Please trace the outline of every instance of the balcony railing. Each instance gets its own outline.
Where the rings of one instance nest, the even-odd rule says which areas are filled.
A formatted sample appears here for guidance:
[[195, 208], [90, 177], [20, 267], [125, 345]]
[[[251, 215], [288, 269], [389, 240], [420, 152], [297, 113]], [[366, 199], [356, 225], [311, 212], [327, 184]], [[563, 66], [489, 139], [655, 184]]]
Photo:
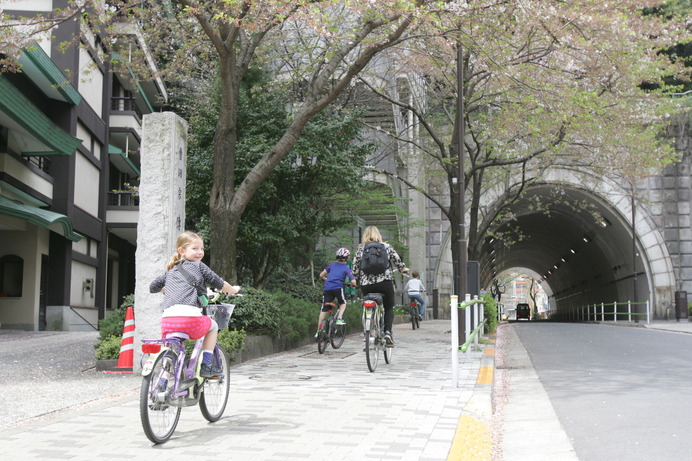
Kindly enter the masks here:
[[120, 207], [139, 207], [139, 197], [138, 193], [134, 192], [108, 192], [108, 206], [113, 207], [113, 206]]
[[131, 97], [111, 97], [111, 111], [130, 111], [135, 112], [140, 120], [142, 119], [142, 114], [140, 110], [136, 104], [136, 99]]
[[52, 163], [51, 159], [46, 157], [40, 156], [31, 156], [27, 158], [29, 163], [33, 164], [41, 170], [45, 172], [50, 174], [51, 165]]

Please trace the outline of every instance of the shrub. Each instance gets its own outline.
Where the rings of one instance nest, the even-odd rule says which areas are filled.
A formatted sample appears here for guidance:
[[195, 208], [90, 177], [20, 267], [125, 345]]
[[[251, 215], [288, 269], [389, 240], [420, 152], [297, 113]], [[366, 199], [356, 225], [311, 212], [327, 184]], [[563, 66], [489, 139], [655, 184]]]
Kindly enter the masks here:
[[296, 285], [290, 288], [284, 289], [281, 291], [303, 301], [314, 304], [316, 303], [319, 304], [322, 299], [323, 290], [321, 286], [316, 286], [308, 285], [302, 284], [304, 285]]
[[343, 317], [346, 322], [346, 334], [349, 334], [363, 331], [362, 320], [362, 301], [358, 300], [355, 300], [347, 302], [347, 306]]
[[112, 336], [122, 336], [126, 315], [127, 307], [134, 307], [134, 294], [131, 294], [124, 297], [120, 306], [114, 310], [112, 314], [98, 322], [100, 340], [103, 341]]
[[95, 355], [97, 360], [118, 359], [121, 347], [122, 337], [120, 336], [111, 335], [93, 347], [96, 349]]
[[497, 329], [498, 320], [497, 303], [495, 299], [489, 294], [485, 294], [480, 297], [485, 301], [484, 308], [484, 312], [486, 324], [486, 332], [493, 332]]
[[219, 332], [218, 340], [218, 344], [222, 346], [229, 354], [236, 351], [245, 350], [245, 339], [247, 335], [244, 330], [240, 330], [240, 331], [224, 329]]
[[[217, 339], [217, 343], [224, 348], [229, 355], [236, 351], [244, 350], [245, 346], [245, 339], [247, 335], [244, 330], [237, 331], [233, 330], [224, 329], [219, 331], [219, 334]], [[185, 340], [184, 344], [188, 357], [192, 354], [196, 340]]]
[[280, 307], [275, 297], [268, 293], [251, 288], [245, 288], [243, 297], [234, 297], [228, 302], [235, 303], [235, 308], [229, 324], [229, 329], [234, 330], [243, 330], [249, 334], [254, 335], [268, 335], [278, 337], [280, 319]]
[[306, 339], [310, 334], [310, 332], [316, 329], [319, 312], [319, 302], [308, 302], [283, 292], [274, 292], [272, 294], [278, 306], [281, 320], [277, 336], [284, 346], [295, 346]]

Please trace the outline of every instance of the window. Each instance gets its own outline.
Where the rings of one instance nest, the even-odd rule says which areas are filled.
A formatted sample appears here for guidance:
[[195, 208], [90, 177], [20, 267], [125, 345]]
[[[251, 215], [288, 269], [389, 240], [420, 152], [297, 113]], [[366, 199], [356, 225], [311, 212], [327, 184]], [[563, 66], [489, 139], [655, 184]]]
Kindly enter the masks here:
[[22, 297], [23, 273], [23, 259], [15, 255], [7, 255], [0, 257], [0, 297]]

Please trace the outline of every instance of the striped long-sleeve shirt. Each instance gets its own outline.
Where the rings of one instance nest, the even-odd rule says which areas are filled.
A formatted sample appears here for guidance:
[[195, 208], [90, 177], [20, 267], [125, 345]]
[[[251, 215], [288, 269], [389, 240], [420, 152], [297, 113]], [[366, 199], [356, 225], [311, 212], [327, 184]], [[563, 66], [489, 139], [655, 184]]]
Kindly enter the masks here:
[[198, 297], [197, 289], [191, 284], [186, 279], [178, 269], [181, 264], [193, 280], [197, 282], [198, 286], [209, 286], [215, 289], [221, 289], [224, 284], [224, 280], [210, 269], [207, 265], [202, 262], [192, 262], [187, 260], [183, 260], [178, 264], [151, 282], [150, 287], [150, 292], [155, 293], [159, 292], [165, 287], [164, 299], [161, 308], [163, 310], [175, 304], [183, 304], [202, 307]]

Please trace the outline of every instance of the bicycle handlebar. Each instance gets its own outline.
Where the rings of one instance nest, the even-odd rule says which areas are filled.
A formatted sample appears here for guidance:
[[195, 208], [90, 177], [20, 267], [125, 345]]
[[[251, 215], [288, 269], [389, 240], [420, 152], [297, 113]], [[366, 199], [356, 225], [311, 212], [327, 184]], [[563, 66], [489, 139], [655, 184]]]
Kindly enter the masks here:
[[[213, 295], [208, 302], [213, 303], [217, 303], [221, 296], [221, 295], [225, 293], [219, 290], [208, 290], [210, 296], [212, 293]], [[237, 296], [242, 297], [243, 295], [241, 292], [241, 288], [242, 287], [238, 286], [238, 292], [234, 294], [230, 295], [227, 294], [227, 296]]]

